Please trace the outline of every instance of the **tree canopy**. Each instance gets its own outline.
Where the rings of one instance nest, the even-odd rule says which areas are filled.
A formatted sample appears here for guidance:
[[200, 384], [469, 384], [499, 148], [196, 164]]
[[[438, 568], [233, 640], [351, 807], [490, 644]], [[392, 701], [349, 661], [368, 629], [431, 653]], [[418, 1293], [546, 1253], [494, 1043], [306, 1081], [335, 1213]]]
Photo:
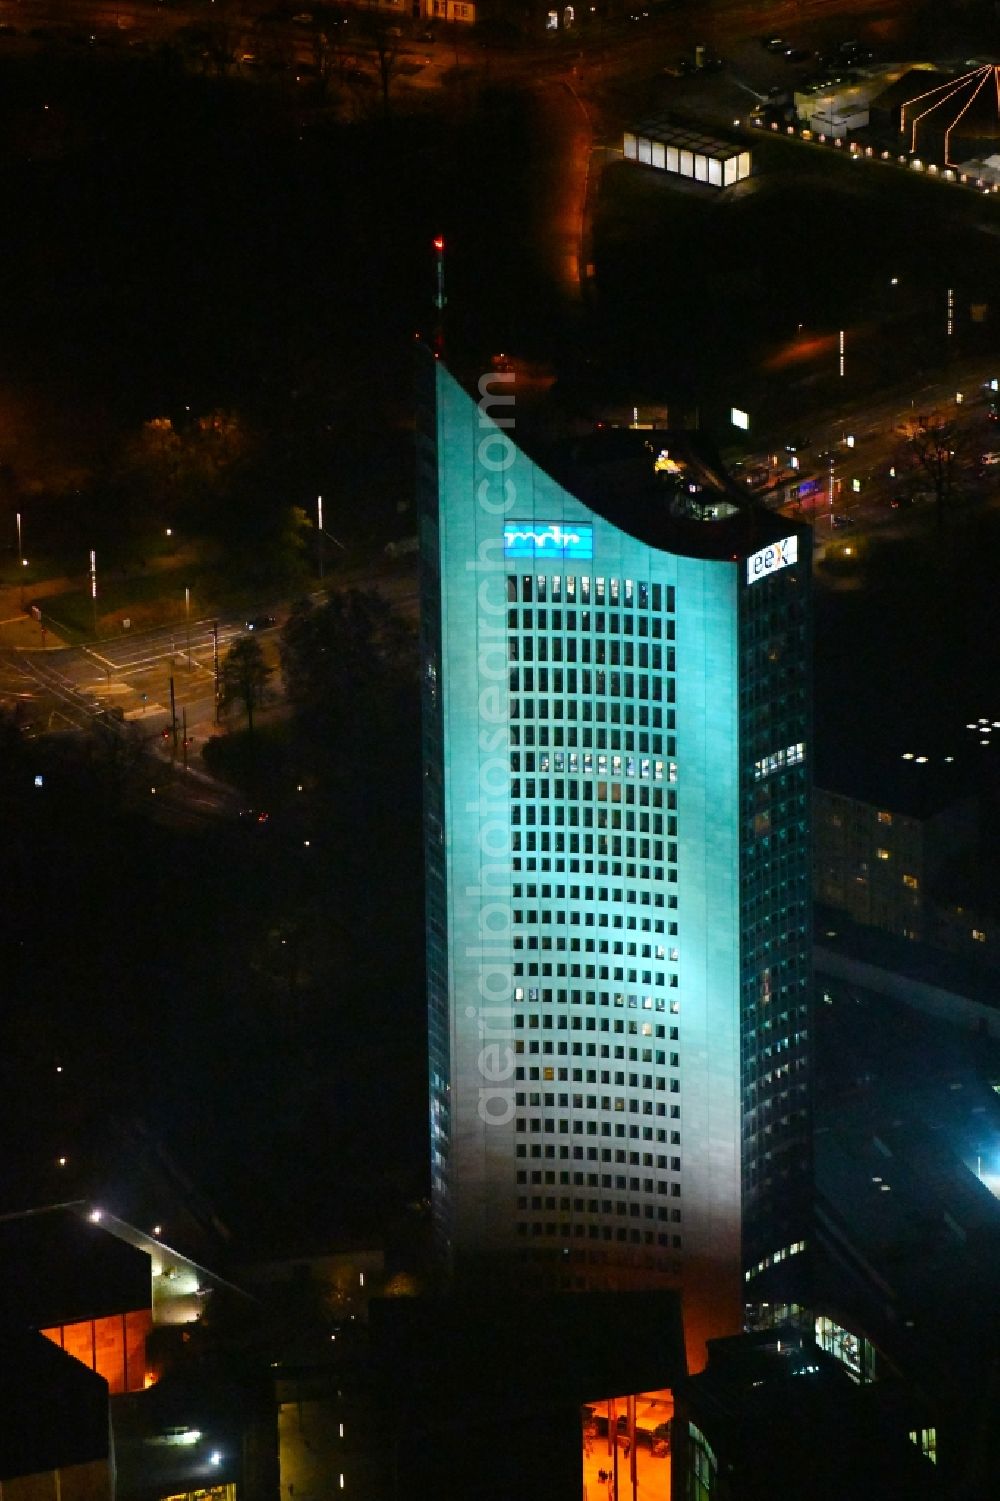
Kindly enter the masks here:
[[412, 702], [416, 681], [416, 642], [412, 629], [376, 591], [350, 590], [331, 594], [324, 605], [317, 607], [307, 603], [294, 610], [282, 633], [281, 658], [287, 695], [311, 740], [335, 736], [366, 744], [397, 732], [402, 702]]
[[252, 734], [254, 709], [262, 703], [265, 687], [274, 670], [267, 665], [259, 641], [251, 635], [237, 640], [227, 653], [221, 665], [220, 678], [220, 704], [225, 709], [235, 702], [243, 705], [248, 720], [248, 728]]

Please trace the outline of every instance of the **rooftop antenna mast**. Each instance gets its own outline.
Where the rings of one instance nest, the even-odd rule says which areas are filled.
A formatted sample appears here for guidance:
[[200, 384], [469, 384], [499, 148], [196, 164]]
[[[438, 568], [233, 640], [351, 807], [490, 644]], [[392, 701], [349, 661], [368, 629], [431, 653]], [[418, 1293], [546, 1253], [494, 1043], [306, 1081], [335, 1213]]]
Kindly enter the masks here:
[[436, 311], [435, 338], [435, 351], [439, 356], [443, 351], [443, 328], [444, 310], [447, 300], [445, 293], [444, 262], [445, 242], [443, 236], [439, 235], [432, 240], [435, 254], [435, 290], [434, 303]]

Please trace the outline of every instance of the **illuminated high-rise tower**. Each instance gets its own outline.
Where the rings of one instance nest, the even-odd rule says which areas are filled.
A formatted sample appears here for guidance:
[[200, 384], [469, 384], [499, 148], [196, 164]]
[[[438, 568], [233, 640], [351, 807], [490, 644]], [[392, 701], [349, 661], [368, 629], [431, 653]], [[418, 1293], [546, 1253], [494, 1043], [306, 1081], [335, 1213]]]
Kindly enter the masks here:
[[509, 377], [489, 376], [477, 401], [438, 362], [427, 361], [420, 446], [431, 1135], [434, 1213], [440, 1248], [457, 1277], [581, 1288], [681, 1286], [694, 1338], [739, 1327], [745, 1301], [753, 1319], [773, 1317], [788, 1267], [804, 1268], [809, 1189], [810, 842], [809, 837], [810, 631], [809, 531], [765, 510], [736, 487], [691, 435], [613, 428], [528, 456], [515, 442], [514, 389]]

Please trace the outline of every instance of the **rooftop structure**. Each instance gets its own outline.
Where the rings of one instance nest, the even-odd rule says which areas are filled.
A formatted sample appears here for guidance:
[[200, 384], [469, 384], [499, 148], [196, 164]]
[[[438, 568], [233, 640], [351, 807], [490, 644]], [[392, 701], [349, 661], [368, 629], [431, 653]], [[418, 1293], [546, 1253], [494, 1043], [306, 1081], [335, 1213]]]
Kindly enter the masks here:
[[743, 145], [711, 136], [688, 125], [679, 123], [666, 114], [646, 118], [632, 131], [625, 131], [623, 139], [624, 159], [651, 166], [694, 181], [721, 188], [732, 185], [751, 175], [751, 152]]

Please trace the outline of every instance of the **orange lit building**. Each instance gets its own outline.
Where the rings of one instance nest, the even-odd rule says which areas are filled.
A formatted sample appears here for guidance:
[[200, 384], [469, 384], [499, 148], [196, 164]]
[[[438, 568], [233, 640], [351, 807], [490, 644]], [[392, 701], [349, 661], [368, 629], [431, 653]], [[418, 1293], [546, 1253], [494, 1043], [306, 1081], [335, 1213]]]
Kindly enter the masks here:
[[86, 1203], [80, 1202], [0, 1217], [0, 1253], [5, 1269], [4, 1285], [0, 1291], [0, 1315], [36, 1330], [107, 1382], [111, 1396], [140, 1391], [158, 1380], [158, 1362], [150, 1346], [150, 1336], [161, 1326], [190, 1324], [199, 1320], [208, 1296], [221, 1280], [159, 1240]]

